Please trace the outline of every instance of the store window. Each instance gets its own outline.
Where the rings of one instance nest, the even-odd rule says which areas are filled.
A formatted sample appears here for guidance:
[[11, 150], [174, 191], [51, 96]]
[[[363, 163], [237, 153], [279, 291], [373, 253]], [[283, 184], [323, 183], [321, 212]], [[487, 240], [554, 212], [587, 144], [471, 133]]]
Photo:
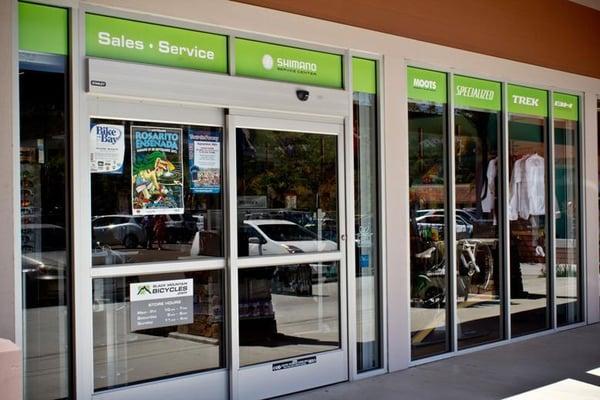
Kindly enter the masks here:
[[458, 350], [502, 339], [502, 285], [503, 265], [500, 261], [502, 216], [499, 206], [501, 163], [500, 151], [501, 127], [501, 83], [455, 75], [453, 81], [454, 119], [455, 123], [454, 138], [455, 156], [454, 195], [456, 218], [456, 314]]
[[[93, 324], [94, 390], [99, 391], [164, 378], [224, 367], [224, 350], [223, 313], [223, 271], [202, 271], [172, 274], [148, 275], [93, 279]], [[168, 294], [154, 294], [162, 288], [169, 288]]]
[[238, 217], [238, 256], [264, 256], [338, 251], [337, 168], [337, 135], [237, 128], [237, 195]]
[[580, 234], [579, 163], [579, 100], [577, 96], [554, 92], [553, 97], [554, 141], [554, 170], [556, 206], [555, 211], [555, 294], [557, 325], [562, 326], [582, 321], [583, 317], [582, 308], [582, 274], [580, 258]]
[[409, 148], [409, 196], [410, 218], [410, 290], [411, 356], [413, 360], [450, 351], [449, 310], [449, 284], [447, 274], [447, 239], [446, 235], [447, 217], [447, 135], [447, 78], [445, 73], [408, 67], [409, 102], [408, 106]]
[[71, 316], [70, 297], [71, 278], [69, 193], [70, 171], [69, 153], [70, 139], [68, 44], [68, 11], [64, 9], [19, 2], [19, 49], [20, 155], [22, 302], [23, 340], [23, 386], [25, 399], [49, 400], [70, 397], [71, 346], [70, 323]]
[[222, 127], [182, 125], [136, 121], [92, 119], [90, 129], [91, 147], [92, 227], [92, 257], [94, 266], [133, 263], [142, 263], [193, 259], [223, 256], [223, 226]]
[[313, 263], [243, 269], [239, 270], [239, 350], [240, 366], [244, 366], [320, 352], [334, 350], [340, 347], [340, 321], [339, 264], [335, 262], [325, 263]]
[[379, 155], [377, 76], [377, 65], [375, 61], [358, 58], [353, 58], [353, 115], [354, 183], [355, 253], [357, 370], [362, 372], [382, 367], [381, 309], [380, 304], [381, 294], [380, 290], [381, 282], [379, 223], [379, 182], [378, 175]]
[[553, 217], [554, 213], [547, 211], [547, 195], [548, 191], [547, 176], [548, 98], [548, 93], [542, 90], [513, 85], [508, 85], [508, 104], [509, 118], [508, 122], [509, 136], [508, 152], [510, 181], [509, 185], [510, 261], [511, 336], [516, 337], [550, 328], [549, 287], [550, 283], [548, 265], [548, 247], [550, 243], [548, 235], [548, 219]]

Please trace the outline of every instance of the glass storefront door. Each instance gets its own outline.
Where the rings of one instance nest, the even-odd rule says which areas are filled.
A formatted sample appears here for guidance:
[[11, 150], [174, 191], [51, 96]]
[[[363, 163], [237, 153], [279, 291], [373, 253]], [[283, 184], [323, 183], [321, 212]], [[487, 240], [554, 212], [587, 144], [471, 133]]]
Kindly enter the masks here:
[[178, 395], [170, 398], [266, 398], [348, 379], [346, 316], [345, 224], [343, 171], [343, 119], [310, 121], [241, 115], [231, 111], [225, 124], [225, 110], [217, 108], [183, 107], [150, 103], [141, 106], [134, 101], [93, 98], [88, 101], [89, 119], [90, 239], [89, 318], [88, 349], [90, 387], [96, 398], [126, 399], [171, 392], [176, 386]]
[[347, 379], [346, 327], [345, 276], [345, 235], [343, 199], [343, 180], [338, 172], [342, 170], [343, 127], [342, 123], [329, 123], [266, 118], [234, 114], [230, 116], [228, 144], [231, 168], [236, 177], [230, 181], [231, 280], [232, 328], [232, 361], [233, 390], [242, 398], [266, 398]]
[[91, 261], [90, 314], [91, 330], [89, 338], [93, 350], [89, 353], [94, 397], [107, 399], [156, 398], [162, 393], [170, 398], [189, 398], [193, 392], [201, 399], [227, 398], [226, 293], [226, 263], [224, 229], [224, 111], [218, 108], [180, 107], [122, 100], [90, 99], [88, 105], [90, 117], [88, 131], [89, 138]]

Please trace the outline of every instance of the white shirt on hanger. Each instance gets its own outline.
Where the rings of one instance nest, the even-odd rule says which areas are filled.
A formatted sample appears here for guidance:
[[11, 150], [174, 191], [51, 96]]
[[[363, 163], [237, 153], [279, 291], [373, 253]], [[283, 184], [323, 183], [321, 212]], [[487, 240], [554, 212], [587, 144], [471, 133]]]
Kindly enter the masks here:
[[487, 213], [492, 212], [495, 207], [495, 202], [496, 192], [495, 181], [497, 173], [497, 158], [493, 158], [493, 159], [489, 161], [486, 174], [487, 181], [487, 185], [483, 189], [481, 194], [482, 198], [481, 203], [482, 211]]
[[523, 169], [522, 165], [525, 157], [524, 157], [517, 160], [514, 165], [513, 168], [510, 181], [509, 214], [509, 220], [513, 221], [519, 219], [519, 212], [523, 202], [521, 198], [521, 187], [523, 176]]
[[519, 211], [519, 216], [524, 219], [528, 219], [530, 215], [538, 216], [541, 215], [545, 215], [545, 165], [544, 158], [537, 154], [533, 154], [524, 161], [525, 165], [523, 172], [524, 174], [524, 184], [522, 183], [523, 194], [527, 204], [527, 207], [521, 207]]

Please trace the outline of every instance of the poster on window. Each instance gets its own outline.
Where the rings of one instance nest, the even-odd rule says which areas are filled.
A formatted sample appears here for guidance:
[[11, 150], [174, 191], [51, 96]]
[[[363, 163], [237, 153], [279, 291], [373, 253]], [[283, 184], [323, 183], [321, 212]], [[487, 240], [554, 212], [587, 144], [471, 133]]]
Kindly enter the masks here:
[[221, 136], [220, 132], [212, 132], [194, 131], [189, 133], [189, 139], [190, 177], [190, 191], [193, 193], [210, 193], [215, 194], [220, 192], [221, 180], [221, 162], [220, 158], [221, 150]]
[[125, 128], [123, 125], [101, 124], [96, 124], [91, 127], [90, 134], [90, 167], [91, 173], [100, 173], [121, 174], [123, 171], [123, 165], [125, 150]]
[[178, 128], [135, 126], [131, 126], [132, 187], [132, 215], [183, 214], [184, 210], [183, 199], [182, 146], [182, 129]]

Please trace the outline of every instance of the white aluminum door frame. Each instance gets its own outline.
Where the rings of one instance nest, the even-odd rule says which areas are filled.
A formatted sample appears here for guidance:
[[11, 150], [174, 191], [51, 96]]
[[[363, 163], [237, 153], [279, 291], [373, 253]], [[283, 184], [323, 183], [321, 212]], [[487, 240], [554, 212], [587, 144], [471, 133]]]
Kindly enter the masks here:
[[[77, 333], [75, 337], [77, 347], [76, 360], [77, 398], [84, 398], [130, 400], [142, 398], [157, 398], [161, 397], [184, 400], [193, 396], [197, 399], [227, 398], [228, 394], [227, 382], [228, 378], [227, 365], [219, 369], [160, 379], [94, 393], [94, 364], [92, 286], [93, 279], [137, 275], [218, 270], [225, 271], [226, 261], [225, 256], [218, 258], [149, 263], [122, 264], [103, 267], [92, 267], [91, 242], [91, 184], [89, 162], [89, 143], [88, 136], [91, 119], [112, 119], [164, 123], [187, 124], [199, 126], [218, 126], [223, 128], [223, 137], [225, 136], [224, 109], [185, 105], [168, 104], [147, 100], [134, 100], [85, 95], [81, 105], [84, 110], [79, 127], [80, 139], [73, 144], [77, 146], [74, 159], [74, 174], [78, 175], [74, 189], [74, 198], [85, 199], [78, 202], [77, 212], [74, 216], [76, 233], [74, 237], [74, 248], [79, 249], [76, 260], [77, 270], [75, 286], [75, 306], [76, 310], [75, 327]], [[224, 188], [226, 185], [227, 174], [224, 174]], [[226, 280], [226, 272], [221, 279]], [[226, 348], [226, 339], [222, 345]], [[222, 208], [225, 212], [225, 201]], [[227, 289], [224, 284], [225, 294]]]
[[[230, 239], [229, 278], [230, 296], [229, 300], [230, 370], [230, 398], [234, 400], [271, 397], [346, 380], [348, 376], [347, 274], [346, 253], [347, 244], [345, 200], [346, 196], [344, 166], [344, 118], [314, 118], [280, 114], [274, 119], [272, 113], [264, 113], [235, 109], [230, 111], [227, 121], [227, 146], [228, 170], [232, 173], [228, 188], [229, 198], [228, 206]], [[236, 169], [236, 131], [237, 127], [335, 135], [338, 137], [337, 143], [338, 187], [338, 216], [339, 250], [334, 252], [294, 255], [251, 257], [237, 258], [237, 182], [234, 176]], [[313, 353], [244, 367], [240, 367], [239, 354], [238, 270], [242, 269], [264, 266], [296, 264], [310, 262], [334, 261], [338, 262], [339, 295], [340, 349], [319, 353]], [[307, 356], [316, 356], [316, 364], [272, 372], [272, 362], [282, 362]]]

